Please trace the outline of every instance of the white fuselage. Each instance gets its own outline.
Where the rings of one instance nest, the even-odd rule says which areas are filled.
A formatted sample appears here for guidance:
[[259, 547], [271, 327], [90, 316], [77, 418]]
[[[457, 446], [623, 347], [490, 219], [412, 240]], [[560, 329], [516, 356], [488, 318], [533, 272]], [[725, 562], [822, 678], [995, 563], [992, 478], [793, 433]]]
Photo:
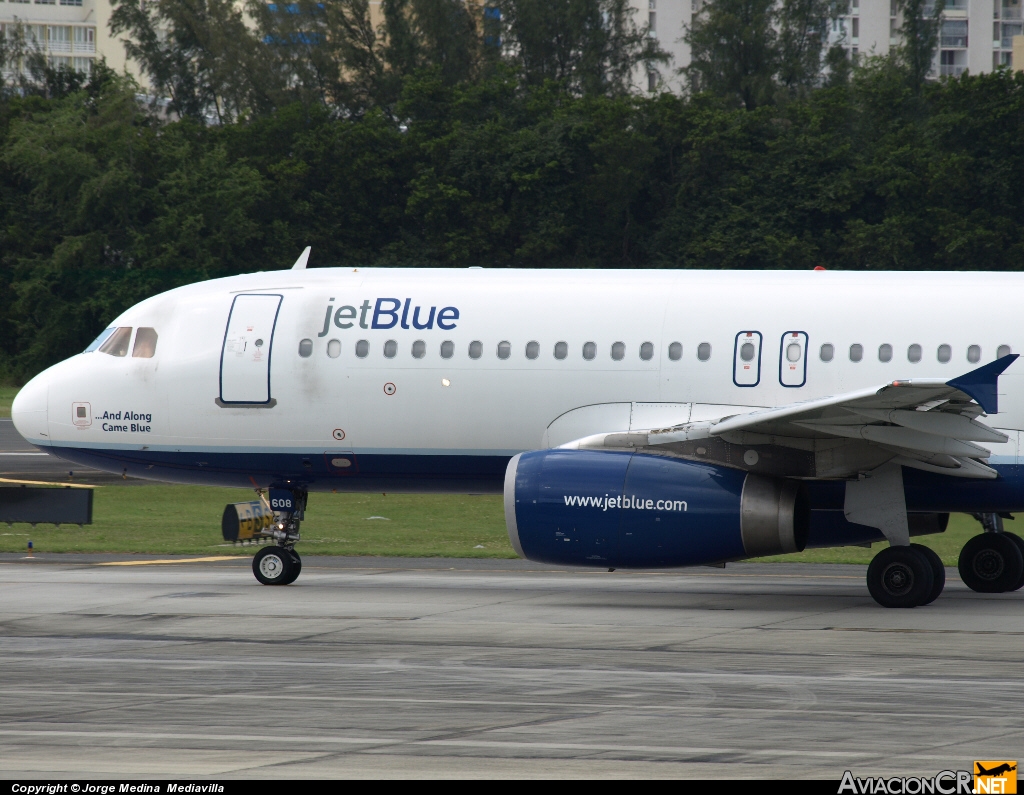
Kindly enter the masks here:
[[[664, 426], [736, 413], [735, 407], [774, 406], [830, 395], [897, 379], [954, 377], [1024, 346], [1011, 308], [1024, 293], [1024, 274], [658, 271], [421, 270], [332, 268], [255, 273], [186, 286], [148, 299], [126, 311], [110, 325], [120, 327], [155, 329], [159, 341], [151, 359], [94, 352], [77, 355], [36, 376], [19, 394], [12, 412], [19, 431], [32, 442], [74, 459], [75, 451], [139, 462], [131, 473], [146, 477], [146, 454], [177, 455], [178, 481], [205, 482], [209, 456], [298, 455], [319, 458], [340, 453], [393, 460], [443, 456], [503, 460], [519, 452], [598, 432]], [[989, 424], [1012, 431], [1011, 442], [994, 451], [994, 462], [1016, 463], [1017, 430], [1024, 429], [1024, 373], [1009, 369], [1000, 383], [1000, 412]], [[228, 328], [237, 296], [278, 296], [270, 341], [260, 338], [259, 356], [242, 328]], [[238, 371], [269, 374], [267, 395]], [[744, 341], [757, 349], [749, 362], [740, 357]], [[850, 346], [861, 346], [860, 361], [851, 361]], [[526, 356], [530, 342], [537, 342], [537, 358]], [[451, 357], [442, 358], [442, 344], [451, 342]], [[357, 356], [360, 340], [367, 342], [367, 355]], [[611, 406], [567, 414], [598, 403]], [[148, 476], [167, 478], [160, 466]]]

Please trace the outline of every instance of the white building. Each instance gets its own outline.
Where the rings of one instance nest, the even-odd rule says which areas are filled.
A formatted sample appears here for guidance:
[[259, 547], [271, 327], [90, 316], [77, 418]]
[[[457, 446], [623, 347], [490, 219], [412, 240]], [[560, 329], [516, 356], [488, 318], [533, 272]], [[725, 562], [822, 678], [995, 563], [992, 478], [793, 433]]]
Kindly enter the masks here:
[[[957, 76], [968, 70], [974, 74], [992, 71], [1002, 65], [1013, 66], [1013, 37], [1022, 34], [1022, 8], [1024, 0], [947, 0], [942, 18], [937, 52], [932, 74], [936, 76]], [[845, 30], [847, 46], [854, 57], [887, 54], [891, 47], [899, 44], [899, 30], [904, 22], [897, 11], [895, 0], [851, 0], [850, 15], [836, 22], [841, 30]]]
[[[973, 75], [991, 71], [1001, 65], [1013, 66], [1013, 37], [1024, 34], [1022, 11], [1024, 0], [947, 0], [932, 75], [959, 75], [968, 69]], [[675, 71], [689, 64], [691, 48], [681, 39], [703, 0], [630, 0], [637, 13], [634, 18], [638, 25], [648, 23], [662, 48], [673, 55], [673, 63], [659, 68], [660, 75], [637, 79], [641, 87], [653, 90], [660, 85], [678, 91], [685, 81]], [[900, 42], [899, 33], [902, 23], [895, 0], [850, 0], [850, 14], [833, 22], [832, 40], [842, 40], [853, 58], [872, 55], [884, 55]]]
[[124, 70], [126, 60], [123, 45], [110, 34], [108, 22], [112, 11], [110, 0], [19, 0], [0, 0], [0, 35], [11, 36], [20, 22], [28, 44], [44, 55], [51, 66], [66, 65], [88, 74], [96, 58], [104, 55], [109, 66], [119, 73]]

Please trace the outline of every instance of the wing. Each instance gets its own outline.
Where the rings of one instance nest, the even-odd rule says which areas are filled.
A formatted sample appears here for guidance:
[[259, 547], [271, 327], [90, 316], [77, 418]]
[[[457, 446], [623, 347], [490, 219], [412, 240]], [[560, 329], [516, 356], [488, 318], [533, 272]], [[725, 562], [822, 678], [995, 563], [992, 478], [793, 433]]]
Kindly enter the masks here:
[[980, 443], [1003, 444], [1009, 437], [977, 421], [977, 417], [998, 412], [997, 384], [999, 375], [1018, 358], [1013, 353], [952, 380], [930, 379], [900, 380], [844, 394], [662, 429], [596, 435], [570, 443], [567, 447], [633, 448], [686, 457], [752, 467], [760, 462], [758, 470], [791, 477], [843, 478], [874, 469], [890, 461], [928, 471], [970, 478], [995, 478], [996, 471], [984, 463], [992, 453]]

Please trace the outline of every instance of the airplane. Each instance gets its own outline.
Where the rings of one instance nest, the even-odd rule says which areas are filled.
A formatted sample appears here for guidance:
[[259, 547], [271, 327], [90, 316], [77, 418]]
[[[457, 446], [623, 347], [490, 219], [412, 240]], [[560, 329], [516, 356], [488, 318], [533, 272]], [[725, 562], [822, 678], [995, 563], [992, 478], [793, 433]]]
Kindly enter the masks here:
[[997, 519], [1024, 509], [1020, 438], [1024, 425], [1024, 372], [1012, 366], [1024, 341], [1013, 313], [987, 309], [1024, 293], [1024, 275], [1014, 273], [778, 271], [307, 268], [308, 247], [291, 269], [264, 271], [190, 284], [144, 300], [117, 317], [86, 350], [38, 374], [17, 394], [11, 413], [18, 431], [34, 445], [74, 464], [155, 481], [254, 488], [273, 512], [268, 544], [253, 557], [253, 574], [263, 584], [291, 584], [302, 569], [296, 547], [309, 493], [328, 491], [501, 493], [511, 546], [524, 558], [549, 564], [638, 569], [708, 565], [804, 550], [887, 541], [867, 569], [868, 592], [883, 607], [917, 607], [933, 602], [944, 588], [945, 572], [936, 553], [910, 539], [945, 529], [951, 511], [998, 518], [961, 549], [960, 576], [973, 591], [998, 594], [1024, 586], [1024, 542]]
[[985, 769], [981, 764], [976, 762], [977, 771], [975, 775], [997, 777], [1005, 773], [1015, 771], [1018, 767], [1005, 762], [997, 766], [990, 770]]

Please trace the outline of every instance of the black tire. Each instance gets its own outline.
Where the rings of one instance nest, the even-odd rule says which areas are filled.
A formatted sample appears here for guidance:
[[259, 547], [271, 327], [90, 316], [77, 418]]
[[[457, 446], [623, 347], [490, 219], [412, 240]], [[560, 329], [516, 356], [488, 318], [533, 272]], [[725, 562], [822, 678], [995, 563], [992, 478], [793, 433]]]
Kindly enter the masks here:
[[883, 549], [877, 554], [868, 567], [867, 582], [869, 591], [877, 603], [887, 608], [907, 608], [922, 605], [931, 594], [934, 582], [931, 563], [924, 554], [910, 546], [897, 546]]
[[293, 549], [285, 551], [290, 555], [292, 563], [292, 570], [288, 577], [287, 581], [281, 584], [293, 584], [301, 573], [302, 563], [299, 554]]
[[[1019, 551], [1020, 551], [1024, 557], [1024, 539], [1014, 533], [1004, 532], [1003, 535], [1011, 540], [1017, 546]], [[1015, 591], [1024, 587], [1024, 567], [1022, 567], [1022, 572], [1015, 586], [1008, 589], [1010, 591]]]
[[928, 561], [931, 566], [933, 575], [933, 585], [930, 593], [921, 606], [934, 602], [943, 591], [945, 583], [945, 569], [940, 557], [935, 551], [928, 547], [920, 544], [911, 544], [911, 547], [921, 553]]
[[265, 547], [259, 550], [253, 558], [253, 572], [257, 580], [264, 585], [288, 585], [297, 577], [296, 566], [290, 552], [277, 545]]
[[959, 557], [958, 567], [961, 579], [971, 589], [980, 593], [1001, 593], [1017, 588], [1024, 568], [1024, 557], [1016, 542], [1010, 539], [1006, 533], [983, 533], [970, 539], [963, 548]]

